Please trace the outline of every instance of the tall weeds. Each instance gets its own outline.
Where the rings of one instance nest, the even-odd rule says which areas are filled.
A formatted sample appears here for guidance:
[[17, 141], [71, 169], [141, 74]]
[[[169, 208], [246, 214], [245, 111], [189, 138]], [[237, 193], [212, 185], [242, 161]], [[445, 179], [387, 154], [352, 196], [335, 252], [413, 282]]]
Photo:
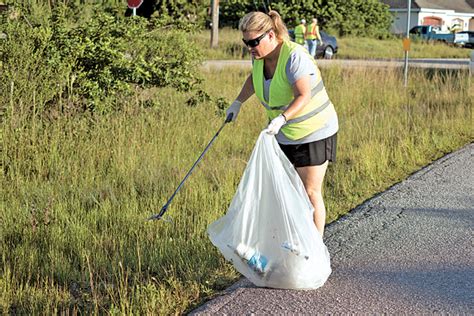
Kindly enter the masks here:
[[[245, 104], [237, 122], [228, 125], [174, 200], [168, 212], [173, 220], [147, 223], [146, 218], [160, 209], [225, 118], [221, 108], [205, 102], [191, 108], [185, 104], [186, 95], [164, 88], [146, 92], [152, 106], [144, 107], [143, 97], [117, 99], [124, 111], [102, 115], [88, 114], [51, 117], [31, 114], [25, 110], [35, 106], [34, 98], [18, 98], [8, 106], [11, 113], [1, 121], [2, 139], [0, 191], [0, 294], [0, 311], [7, 313], [101, 313], [178, 314], [184, 312], [236, 279], [238, 275], [211, 244], [206, 235], [206, 226], [225, 213], [237, 186], [257, 136], [266, 123], [263, 111], [254, 98]], [[383, 69], [349, 69], [330, 68], [322, 70], [326, 86], [339, 114], [340, 126], [337, 163], [331, 165], [327, 176], [325, 193], [329, 220], [334, 220], [358, 204], [436, 158], [473, 140], [472, 123], [472, 86], [466, 73], [457, 71], [413, 71], [410, 75], [410, 88], [404, 89], [399, 71]], [[237, 68], [206, 73], [205, 89], [213, 96], [230, 100], [235, 96], [248, 73]]]

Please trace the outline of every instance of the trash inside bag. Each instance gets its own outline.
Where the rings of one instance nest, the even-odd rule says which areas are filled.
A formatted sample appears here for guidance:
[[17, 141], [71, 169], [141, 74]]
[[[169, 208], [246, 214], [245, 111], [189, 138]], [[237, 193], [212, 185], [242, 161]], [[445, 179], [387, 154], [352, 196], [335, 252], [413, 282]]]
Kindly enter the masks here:
[[210, 224], [208, 232], [211, 241], [234, 266], [237, 270], [257, 286], [290, 289], [314, 289], [323, 285], [331, 273], [329, 253], [313, 222], [313, 207], [305, 191], [304, 186], [295, 169], [280, 148], [274, 136], [262, 132], [258, 139], [235, 195], [225, 216]]

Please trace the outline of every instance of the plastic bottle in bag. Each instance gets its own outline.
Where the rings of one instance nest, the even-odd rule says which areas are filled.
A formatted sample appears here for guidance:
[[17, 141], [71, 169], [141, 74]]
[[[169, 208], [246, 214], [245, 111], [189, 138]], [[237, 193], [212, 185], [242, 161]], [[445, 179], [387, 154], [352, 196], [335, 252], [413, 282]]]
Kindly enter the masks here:
[[283, 242], [281, 246], [286, 250], [291, 251], [289, 252], [293, 253], [298, 256], [299, 254], [300, 256], [300, 251], [297, 243], [294, 244], [289, 242], [290, 241]]
[[299, 247], [297, 242], [293, 243], [287, 241], [281, 244], [282, 248], [292, 253], [297, 256], [303, 255], [302, 256], [303, 258], [307, 260], [309, 259], [309, 255], [306, 254], [302, 254]]
[[259, 273], [265, 273], [266, 271], [265, 269], [267, 265], [268, 261], [266, 257], [261, 254], [255, 249], [248, 246], [244, 244], [240, 243], [235, 250], [238, 255], [247, 262], [250, 268]]

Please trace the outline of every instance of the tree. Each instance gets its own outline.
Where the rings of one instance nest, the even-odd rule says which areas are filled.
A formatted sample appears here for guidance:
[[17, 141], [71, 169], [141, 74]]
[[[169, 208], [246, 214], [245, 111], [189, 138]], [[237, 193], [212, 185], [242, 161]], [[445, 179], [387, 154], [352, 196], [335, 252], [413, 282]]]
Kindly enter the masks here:
[[[308, 20], [314, 17], [318, 17], [318, 23], [324, 28], [335, 30], [341, 35], [383, 36], [388, 34], [392, 18], [388, 10], [388, 6], [377, 0], [293, 0], [285, 1], [280, 0], [268, 2], [267, 7], [278, 11], [283, 18], [289, 28], [294, 27], [302, 17]], [[264, 11], [264, 9], [260, 3], [255, 1], [252, 2], [239, 0], [229, 0], [221, 3], [221, 25], [236, 27], [240, 18], [248, 12], [257, 10]]]

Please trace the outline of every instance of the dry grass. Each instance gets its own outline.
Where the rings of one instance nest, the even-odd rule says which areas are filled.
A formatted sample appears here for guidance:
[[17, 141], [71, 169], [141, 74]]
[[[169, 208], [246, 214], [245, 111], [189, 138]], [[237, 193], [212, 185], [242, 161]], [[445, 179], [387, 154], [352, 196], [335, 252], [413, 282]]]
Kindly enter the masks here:
[[[151, 96], [156, 102], [153, 108], [140, 108], [138, 101], [128, 101], [123, 112], [101, 116], [84, 115], [51, 119], [26, 115], [22, 108], [31, 101], [11, 105], [14, 114], [1, 121], [3, 148], [1, 153], [0, 204], [0, 312], [17, 314], [87, 313], [136, 314], [181, 314], [236, 279], [238, 275], [211, 244], [206, 235], [207, 225], [224, 214], [234, 193], [256, 138], [266, 121], [262, 110], [254, 98], [245, 105], [237, 122], [226, 127], [199, 166], [176, 197], [168, 212], [173, 222], [146, 222], [145, 218], [159, 210], [223, 121], [223, 113], [213, 104], [201, 104], [194, 108], [186, 107], [183, 96], [169, 90], [158, 90]], [[358, 204], [435, 159], [472, 141], [472, 87], [466, 72], [413, 70], [409, 89], [404, 90], [400, 73], [395, 70], [346, 70], [330, 68], [322, 70], [326, 85], [340, 117], [338, 162], [330, 167], [325, 191], [329, 220], [334, 220]], [[248, 72], [236, 68], [206, 74], [205, 88], [213, 95], [233, 99]]]

